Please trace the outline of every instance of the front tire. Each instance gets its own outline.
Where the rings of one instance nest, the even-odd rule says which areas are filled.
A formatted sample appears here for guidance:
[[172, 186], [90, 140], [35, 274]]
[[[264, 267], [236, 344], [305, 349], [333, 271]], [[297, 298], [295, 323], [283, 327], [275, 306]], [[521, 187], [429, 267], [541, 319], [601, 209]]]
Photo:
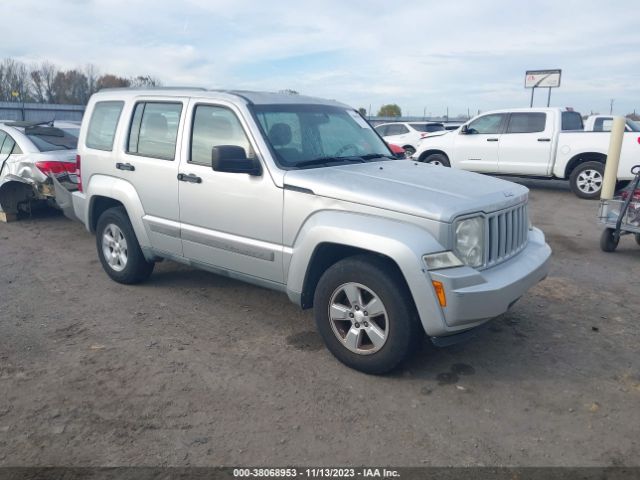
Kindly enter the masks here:
[[615, 230], [611, 228], [607, 228], [601, 233], [600, 246], [602, 251], [607, 252], [614, 252], [618, 246], [619, 240], [615, 240], [614, 234]]
[[394, 369], [412, 353], [423, 334], [414, 305], [403, 278], [395, 267], [374, 256], [364, 255], [347, 258], [338, 262], [326, 270], [320, 279], [314, 295], [314, 315], [317, 328], [327, 347], [336, 358], [347, 366], [368, 374], [382, 374]]
[[448, 158], [443, 154], [439, 153], [435, 153], [427, 156], [424, 160], [424, 162], [429, 164], [447, 167], [450, 167], [450, 163]]
[[596, 161], [590, 161], [579, 164], [572, 172], [570, 176], [570, 187], [574, 194], [580, 198], [589, 199], [596, 199], [600, 197], [603, 182], [604, 172], [604, 164]]
[[125, 209], [121, 207], [115, 207], [104, 211], [97, 222], [96, 235], [96, 245], [99, 258], [104, 270], [114, 281], [124, 284], [133, 284], [142, 282], [150, 276], [154, 268], [154, 263], [146, 261], [140, 247]]

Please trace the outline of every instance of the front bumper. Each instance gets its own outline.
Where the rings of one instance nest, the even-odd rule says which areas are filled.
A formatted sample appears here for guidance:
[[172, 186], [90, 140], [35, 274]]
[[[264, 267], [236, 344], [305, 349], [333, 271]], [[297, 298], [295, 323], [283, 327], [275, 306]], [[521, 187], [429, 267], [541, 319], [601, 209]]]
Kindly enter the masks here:
[[529, 289], [547, 276], [549, 269], [551, 250], [540, 230], [530, 229], [527, 247], [521, 252], [504, 263], [485, 270], [479, 271], [469, 267], [461, 267], [429, 272], [431, 279], [442, 283], [446, 293], [447, 304], [442, 310], [446, 326], [444, 331], [432, 336], [440, 336], [459, 332], [466, 329], [475, 327], [505, 312]]

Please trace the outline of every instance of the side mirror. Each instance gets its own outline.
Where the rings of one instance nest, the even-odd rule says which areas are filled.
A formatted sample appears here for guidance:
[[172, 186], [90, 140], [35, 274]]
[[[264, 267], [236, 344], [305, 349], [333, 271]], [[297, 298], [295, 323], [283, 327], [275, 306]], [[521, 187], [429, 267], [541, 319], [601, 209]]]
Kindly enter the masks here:
[[245, 150], [241, 147], [232, 145], [221, 145], [212, 147], [212, 155], [211, 166], [214, 171], [233, 173], [243, 173], [255, 176], [261, 175], [261, 169], [257, 159], [253, 159], [247, 158]]
[[467, 125], [463, 125], [461, 128], [461, 132], [459, 133], [464, 134], [468, 134], [469, 132], [468, 126]]

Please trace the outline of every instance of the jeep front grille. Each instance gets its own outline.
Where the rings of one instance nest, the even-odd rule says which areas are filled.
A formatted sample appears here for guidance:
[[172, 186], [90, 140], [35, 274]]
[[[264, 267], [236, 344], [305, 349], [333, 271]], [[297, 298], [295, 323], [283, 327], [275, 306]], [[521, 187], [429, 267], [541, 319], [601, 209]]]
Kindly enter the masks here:
[[488, 215], [487, 218], [487, 247], [485, 253], [486, 263], [484, 264], [488, 267], [498, 264], [513, 256], [526, 247], [528, 239], [528, 213], [527, 204], [525, 203]]

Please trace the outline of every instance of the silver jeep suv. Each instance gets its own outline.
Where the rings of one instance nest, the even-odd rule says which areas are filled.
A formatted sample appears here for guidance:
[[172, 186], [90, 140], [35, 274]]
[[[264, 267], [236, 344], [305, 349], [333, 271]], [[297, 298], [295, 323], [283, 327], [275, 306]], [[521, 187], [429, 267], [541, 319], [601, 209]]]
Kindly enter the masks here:
[[446, 345], [469, 336], [470, 331], [507, 310], [525, 291], [546, 276], [551, 252], [542, 232], [528, 224], [527, 188], [491, 177], [394, 158], [386, 144], [355, 109], [338, 102], [288, 94], [190, 89], [105, 90], [92, 96], [80, 131], [78, 165], [80, 187], [64, 205], [96, 235], [97, 251], [105, 271], [114, 280], [128, 285], [148, 279], [158, 259], [169, 259], [280, 291], [303, 308], [313, 308], [317, 327], [331, 353], [348, 366], [369, 373], [387, 372], [407, 357], [426, 331], [436, 345]]

